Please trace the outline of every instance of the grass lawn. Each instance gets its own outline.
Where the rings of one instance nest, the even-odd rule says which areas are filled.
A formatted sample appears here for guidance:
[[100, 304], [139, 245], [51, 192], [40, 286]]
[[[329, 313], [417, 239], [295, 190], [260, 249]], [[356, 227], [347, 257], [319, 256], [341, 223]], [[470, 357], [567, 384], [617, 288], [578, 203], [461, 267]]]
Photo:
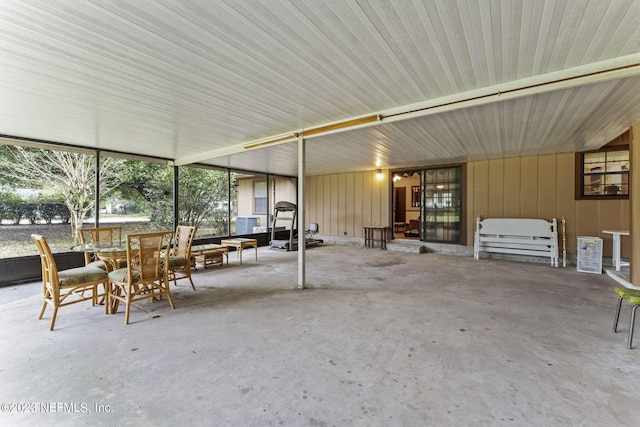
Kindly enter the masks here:
[[[24, 224], [14, 225], [4, 224], [0, 225], [0, 258], [4, 258], [17, 257], [31, 255], [37, 255], [37, 249], [31, 238], [31, 234], [40, 234], [45, 236], [53, 252], [62, 252], [69, 251], [74, 244], [71, 233], [71, 228], [70, 224], [61, 224]], [[144, 232], [159, 231], [159, 229], [151, 224], [148, 220], [136, 221], [114, 222], [112, 218], [111, 220], [102, 224], [104, 226], [122, 227], [122, 238], [124, 239], [127, 234], [134, 232]], [[206, 227], [198, 227], [197, 237], [213, 235], [214, 230]], [[92, 227], [92, 224], [85, 224], [86, 227]]]
[[[45, 236], [53, 252], [57, 252], [68, 251], [74, 244], [71, 232], [71, 224], [28, 224], [10, 225], [4, 224], [0, 226], [0, 240], [3, 244], [0, 247], [0, 258], [16, 257], [30, 255], [37, 255], [37, 249], [31, 238], [31, 234], [40, 234]], [[149, 231], [149, 221], [144, 222], [109, 223], [108, 226], [122, 226], [123, 239], [126, 234], [136, 231]]]

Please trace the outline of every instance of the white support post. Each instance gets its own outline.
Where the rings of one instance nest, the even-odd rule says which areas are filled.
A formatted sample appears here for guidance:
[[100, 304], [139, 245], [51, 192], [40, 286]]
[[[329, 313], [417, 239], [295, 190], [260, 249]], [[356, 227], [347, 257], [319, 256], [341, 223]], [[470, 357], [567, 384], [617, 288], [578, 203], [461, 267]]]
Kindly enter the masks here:
[[305, 141], [303, 136], [299, 134], [298, 141], [298, 195], [297, 199], [298, 219], [298, 289], [304, 289], [305, 285], [305, 252], [306, 248], [305, 235], [306, 226], [305, 221], [305, 163]]

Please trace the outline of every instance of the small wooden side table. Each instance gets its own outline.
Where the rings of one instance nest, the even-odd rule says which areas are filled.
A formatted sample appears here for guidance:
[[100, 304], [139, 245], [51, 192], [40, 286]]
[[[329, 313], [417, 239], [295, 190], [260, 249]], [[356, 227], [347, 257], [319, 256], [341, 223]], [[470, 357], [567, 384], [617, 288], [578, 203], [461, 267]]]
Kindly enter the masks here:
[[242, 265], [242, 253], [244, 248], [251, 247], [255, 248], [255, 259], [257, 262], [257, 249], [258, 245], [257, 243], [257, 239], [239, 238], [229, 239], [221, 240], [220, 244], [226, 246], [230, 246], [236, 248], [237, 254], [240, 260], [240, 265]]
[[191, 250], [191, 254], [197, 261], [201, 261], [206, 270], [207, 265], [216, 264], [224, 265], [224, 257], [226, 257], [226, 263], [228, 267], [228, 246], [226, 246], [215, 244], [204, 244], [200, 245], [194, 245]]
[[368, 248], [374, 247], [376, 239], [376, 234], [380, 233], [380, 246], [382, 250], [387, 250], [387, 241], [390, 240], [388, 236], [392, 235], [391, 231], [391, 227], [385, 226], [364, 226], [364, 239], [365, 247]]

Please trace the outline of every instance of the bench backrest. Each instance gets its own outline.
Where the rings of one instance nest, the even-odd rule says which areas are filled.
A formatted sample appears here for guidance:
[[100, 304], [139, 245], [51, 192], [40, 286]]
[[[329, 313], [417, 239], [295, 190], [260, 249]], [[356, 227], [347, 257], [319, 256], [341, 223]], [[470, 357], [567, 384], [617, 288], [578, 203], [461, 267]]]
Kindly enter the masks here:
[[551, 222], [541, 219], [513, 218], [490, 218], [483, 220], [478, 219], [477, 222], [476, 232], [481, 235], [519, 236], [544, 237], [553, 238], [556, 234], [555, 226], [555, 222]]

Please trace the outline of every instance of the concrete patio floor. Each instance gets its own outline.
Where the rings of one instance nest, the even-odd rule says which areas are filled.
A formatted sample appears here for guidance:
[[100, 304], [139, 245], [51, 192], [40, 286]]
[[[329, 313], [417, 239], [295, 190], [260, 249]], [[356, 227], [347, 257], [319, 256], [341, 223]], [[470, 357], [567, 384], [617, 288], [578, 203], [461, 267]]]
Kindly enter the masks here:
[[197, 292], [183, 280], [171, 288], [177, 309], [171, 310], [167, 302], [141, 302], [132, 309], [130, 324], [125, 326], [123, 308], [116, 315], [105, 316], [103, 307], [80, 304], [60, 309], [55, 331], [49, 332], [50, 307], [42, 320], [36, 319], [41, 305], [41, 283], [0, 287], [0, 403], [0, 426], [81, 425], [332, 426], [416, 426], [465, 425], [557, 426], [561, 425], [626, 426], [638, 425], [640, 388], [640, 333], [632, 350], [626, 348], [630, 306], [624, 303], [617, 335], [611, 331], [616, 301], [615, 282], [605, 275], [578, 273], [574, 267], [555, 268], [539, 263], [474, 259], [462, 256], [400, 253], [343, 246], [321, 246], [307, 250], [307, 290], [296, 289], [297, 254], [259, 248], [257, 264], [248, 249], [241, 267], [232, 252], [229, 267], [200, 267], [193, 275]]

